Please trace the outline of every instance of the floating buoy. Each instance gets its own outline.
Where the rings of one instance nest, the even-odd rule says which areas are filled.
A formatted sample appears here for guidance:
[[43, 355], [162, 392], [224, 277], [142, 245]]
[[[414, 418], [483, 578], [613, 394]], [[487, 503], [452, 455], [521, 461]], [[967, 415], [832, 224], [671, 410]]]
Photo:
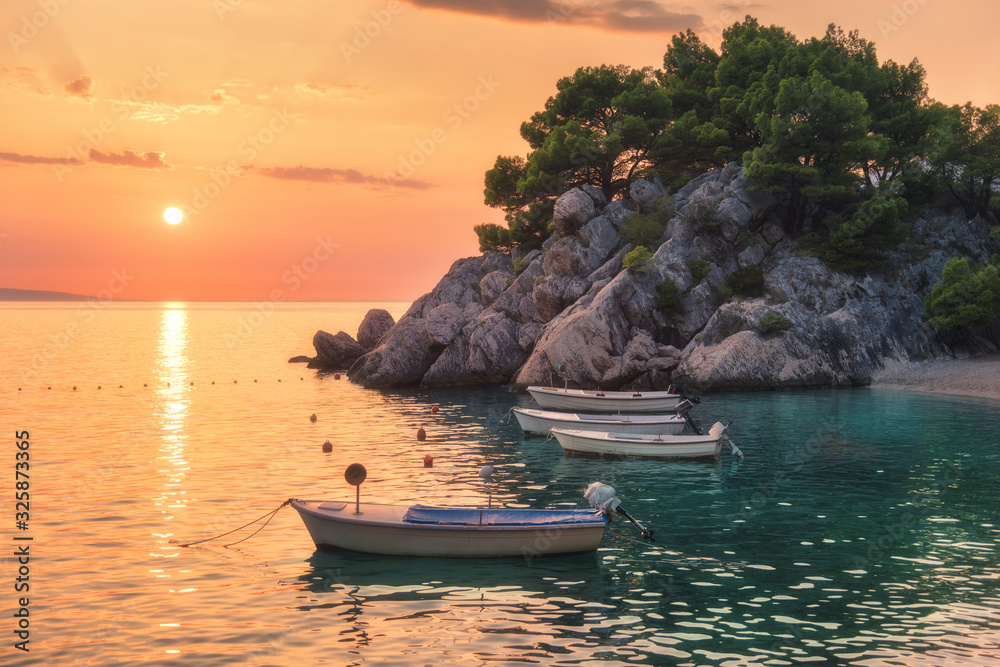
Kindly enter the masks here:
[[75, 391], [77, 389], [76, 385], [75, 387], [74, 385], [72, 389]]
[[143, 385], [144, 389], [145, 387], [146, 389], [147, 385], [145, 382]]
[[19, 391], [23, 390], [19, 387], [18, 390]]
[[100, 385], [96, 388], [99, 390], [102, 388]]
[[322, 451], [326, 453], [332, 452], [333, 447], [331, 441], [327, 441], [323, 443], [322, 447]]
[[123, 385], [119, 385], [119, 388], [123, 388]]
[[51, 390], [51, 386], [50, 387], [49, 385], [48, 390]]
[[316, 422], [317, 421], [317, 417], [316, 414], [312, 414], [310, 417], [310, 421], [312, 422]]
[[426, 455], [423, 459], [423, 467], [428, 468], [434, 467], [433, 466], [433, 459], [430, 455]]
[[334, 376], [334, 378], [335, 380], [339, 380], [341, 376], [340, 375], [339, 373], [335, 373]]
[[419, 441], [425, 441], [426, 439], [426, 432], [424, 428], [423, 427], [419, 427], [416, 434], [418, 442]]
[[234, 384], [237, 384], [237, 380], [234, 380]]
[[192, 380], [190, 383], [190, 386], [194, 386], [194, 382]]
[[211, 384], [214, 385], [215, 383], [215, 381], [212, 381]]
[[280, 383], [281, 381], [281, 379], [276, 380]]
[[256, 384], [257, 380], [257, 379], [255, 379], [254, 381]]
[[431, 412], [433, 414], [438, 414], [439, 412], [439, 407], [436, 403], [433, 407], [432, 405]]
[[479, 472], [479, 477], [485, 480], [490, 480], [494, 470], [493, 466], [487, 465], [483, 466]]

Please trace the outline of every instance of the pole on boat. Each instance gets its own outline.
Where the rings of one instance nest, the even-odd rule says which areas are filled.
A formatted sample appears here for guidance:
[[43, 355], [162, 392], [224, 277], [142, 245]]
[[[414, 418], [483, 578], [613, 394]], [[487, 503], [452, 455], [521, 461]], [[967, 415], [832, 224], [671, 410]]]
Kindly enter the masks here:
[[365, 481], [367, 474], [366, 468], [361, 464], [356, 463], [349, 465], [345, 472], [345, 478], [348, 483], [356, 487], [356, 514], [360, 514], [360, 485]]
[[[488, 465], [484, 465], [479, 472], [479, 477], [485, 481], [488, 492], [488, 508], [491, 508], [491, 500], [492, 492], [490, 484], [492, 474], [494, 470], [492, 466]], [[480, 523], [481, 521], [481, 512], [480, 514]]]

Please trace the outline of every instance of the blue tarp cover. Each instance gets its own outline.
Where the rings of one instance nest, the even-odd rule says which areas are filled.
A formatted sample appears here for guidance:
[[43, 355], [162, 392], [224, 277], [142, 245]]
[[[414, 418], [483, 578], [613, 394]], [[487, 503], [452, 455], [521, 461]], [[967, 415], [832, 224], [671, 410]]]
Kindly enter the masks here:
[[446, 508], [415, 505], [408, 508], [402, 520], [417, 524], [461, 525], [527, 526], [542, 526], [576, 524], [599, 522], [606, 523], [606, 516], [599, 510], [554, 510], [485, 508], [481, 509], [471, 508]]

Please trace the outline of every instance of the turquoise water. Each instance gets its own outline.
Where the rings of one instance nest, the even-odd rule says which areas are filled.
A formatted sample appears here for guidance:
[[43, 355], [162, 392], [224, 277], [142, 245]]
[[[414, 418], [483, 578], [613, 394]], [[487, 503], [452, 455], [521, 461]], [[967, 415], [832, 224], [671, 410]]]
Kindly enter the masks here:
[[[524, 437], [508, 410], [532, 401], [499, 388], [374, 392], [285, 361], [308, 351], [316, 328], [353, 333], [370, 304], [281, 304], [266, 314], [252, 304], [118, 304], [89, 313], [74, 304], [4, 304], [0, 421], [8, 435], [3, 547], [12, 554], [15, 537], [30, 536], [30, 653], [14, 649], [16, 559], [3, 560], [3, 664], [466, 665], [757, 665], [814, 664], [903, 665], [994, 665], [1000, 652], [1000, 513], [995, 482], [1000, 476], [1000, 404], [881, 389], [711, 395], [695, 409], [700, 422], [733, 421], [729, 433], [746, 455], [704, 463], [566, 457], [554, 440]], [[596, 554], [557, 558], [462, 561], [316, 553], [295, 512], [284, 508], [258, 535], [229, 548], [253, 529], [187, 549], [179, 544], [224, 533], [267, 513], [289, 497], [350, 498], [343, 470], [355, 461], [369, 469], [361, 498], [389, 502], [479, 503], [487, 494], [476, 474], [485, 462], [497, 467], [492, 501], [535, 507], [585, 507], [582, 491], [593, 480], [615, 485], [626, 509], [656, 532], [656, 544], [644, 543], [628, 523], [615, 523]], [[30, 431], [30, 520], [27, 532], [14, 529], [15, 431]], [[389, 304], [397, 318], [407, 304]]]

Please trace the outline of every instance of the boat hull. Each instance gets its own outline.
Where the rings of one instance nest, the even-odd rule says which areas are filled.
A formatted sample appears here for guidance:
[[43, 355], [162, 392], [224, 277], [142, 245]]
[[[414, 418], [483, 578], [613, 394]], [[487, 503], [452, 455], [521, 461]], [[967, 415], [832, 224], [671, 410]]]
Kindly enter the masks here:
[[595, 455], [659, 458], [705, 458], [718, 457], [721, 450], [721, 429], [716, 435], [682, 435], [657, 437], [634, 434], [604, 433], [565, 429], [551, 429], [553, 434], [567, 453]]
[[531, 386], [526, 389], [537, 403], [544, 408], [574, 412], [613, 412], [666, 413], [673, 412], [683, 397], [669, 392], [622, 392], [570, 389]]
[[593, 520], [583, 520], [579, 523], [548, 525], [540, 524], [523, 526], [479, 524], [443, 525], [427, 523], [408, 523], [404, 518], [411, 506], [361, 503], [360, 514], [355, 514], [355, 503], [293, 500], [291, 504], [298, 512], [318, 549], [347, 551], [396, 556], [455, 557], [532, 557], [595, 551], [600, 543], [607, 520], [598, 512]]
[[682, 432], [686, 423], [684, 419], [675, 415], [629, 415], [587, 414], [567, 413], [520, 408], [514, 408], [513, 411], [522, 429], [527, 433], [547, 434], [551, 428], [564, 428], [590, 431], [658, 435], [676, 435]]

